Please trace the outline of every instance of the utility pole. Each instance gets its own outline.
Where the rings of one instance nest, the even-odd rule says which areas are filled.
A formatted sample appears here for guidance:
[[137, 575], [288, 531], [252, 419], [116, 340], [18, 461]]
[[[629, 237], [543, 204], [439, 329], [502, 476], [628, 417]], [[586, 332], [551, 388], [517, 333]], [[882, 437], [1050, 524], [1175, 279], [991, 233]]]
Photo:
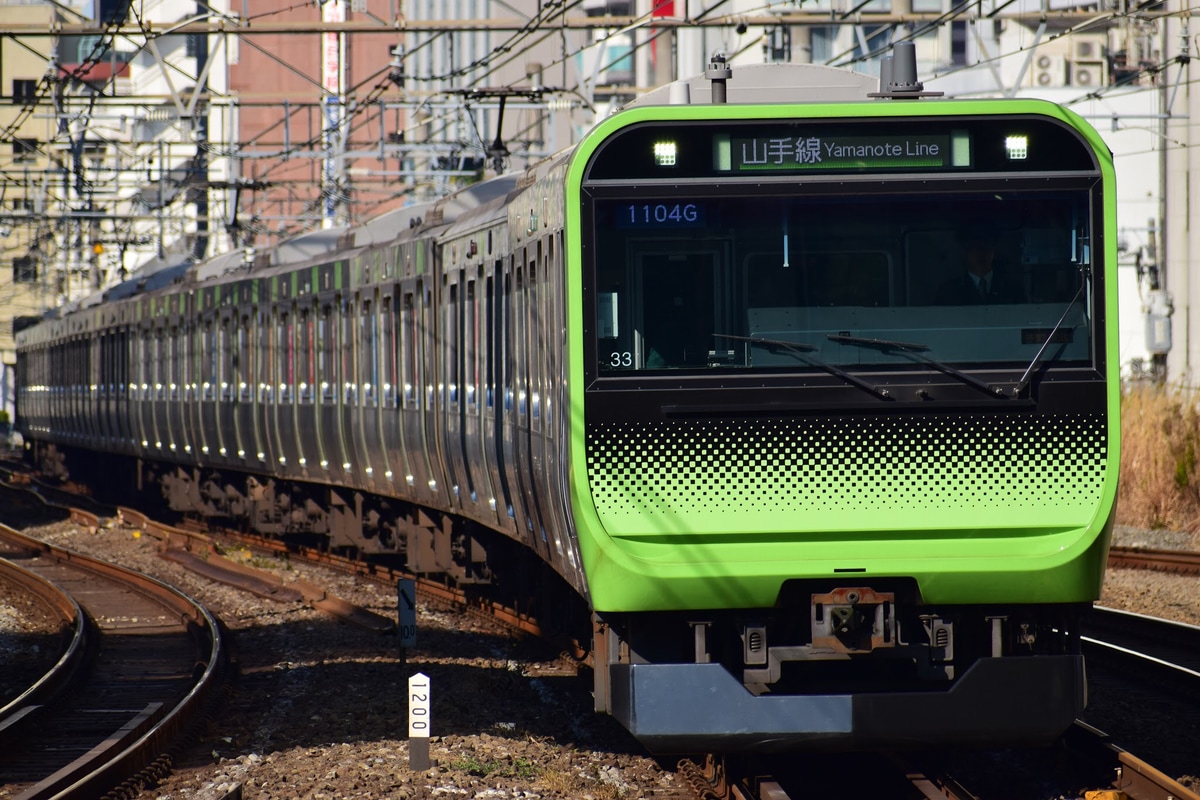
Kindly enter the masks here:
[[1162, 259], [1166, 266], [1166, 290], [1170, 292], [1175, 309], [1171, 337], [1173, 345], [1167, 359], [1168, 379], [1188, 385], [1193, 384], [1200, 375], [1200, 319], [1193, 318], [1200, 313], [1200, 276], [1194, 273], [1200, 266], [1200, 226], [1189, 212], [1189, 206], [1200, 205], [1200, 131], [1194, 124], [1200, 117], [1200, 92], [1195, 84], [1200, 78], [1200, 68], [1192, 51], [1191, 38], [1197, 31], [1190, 23], [1187, 0], [1170, 0], [1175, 13], [1164, 18], [1164, 44], [1162, 58], [1167, 62], [1174, 53], [1176, 60], [1162, 75], [1164, 103], [1164, 234], [1162, 238]]
[[[322, 59], [322, 77], [324, 113], [323, 214], [322, 227], [327, 228], [337, 227], [339, 221], [339, 207], [341, 198], [342, 158], [344, 114], [345, 68], [346, 59], [345, 46], [345, 33], [327, 29], [321, 35]], [[328, 24], [345, 22], [347, 14], [344, 0], [322, 0], [322, 22]]]
[[[203, 259], [207, 254], [210, 236], [209, 227], [210, 212], [208, 178], [209, 116], [210, 103], [202, 103], [192, 121], [194, 138], [196, 143], [196, 152], [192, 165], [195, 176], [199, 178], [202, 190], [197, 192], [196, 211], [196, 219], [197, 231], [192, 253], [197, 260]], [[208, 35], [196, 35], [196, 73], [198, 77], [196, 91], [203, 94], [208, 90], [207, 82], [209, 51]], [[197, 0], [196, 9], [197, 16], [207, 13], [207, 8], [203, 0]]]

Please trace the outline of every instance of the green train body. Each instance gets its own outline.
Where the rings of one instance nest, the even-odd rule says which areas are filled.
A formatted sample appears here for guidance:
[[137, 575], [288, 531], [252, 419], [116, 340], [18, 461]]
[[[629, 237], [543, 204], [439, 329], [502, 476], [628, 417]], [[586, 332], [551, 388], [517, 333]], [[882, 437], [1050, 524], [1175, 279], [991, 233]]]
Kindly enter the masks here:
[[239, 253], [142, 277], [18, 333], [19, 425], [33, 457], [114, 483], [151, 487], [177, 512], [240, 521], [264, 534], [318, 536], [327, 546], [401, 557], [412, 571], [498, 589], [551, 613], [576, 606], [590, 614], [597, 710], [612, 714], [652, 750], [680, 752], [1052, 742], [1086, 702], [1078, 618], [1100, 592], [1112, 521], [1119, 453], [1114, 172], [1109, 151], [1094, 130], [1070, 111], [1042, 101], [871, 98], [873, 79], [821, 67], [767, 66], [733, 70], [726, 104], [703, 78], [659, 90], [600, 122], [574, 147], [520, 174], [486, 180], [447, 198], [252, 254]]
[[[875, 100], [860, 102], [635, 107], [604, 121], [577, 148], [566, 181], [572, 408], [572, 508], [602, 641], [608, 640], [608, 683], [598, 682], [599, 701], [653, 747], [880, 747], [941, 742], [1049, 742], [1083, 709], [1085, 692], [1078, 646], [1078, 611], [1099, 596], [1112, 522], [1119, 446], [1113, 168], [1107, 148], [1091, 127], [1061, 107], [1038, 101]], [[1002, 249], [1023, 296], [972, 298], [932, 291], [976, 227], [986, 228], [997, 273]], [[651, 341], [671, 325], [683, 332], [683, 354], [664, 362]]]
[[[993, 603], [1020, 597], [1028, 603], [1089, 602], [1098, 597], [1116, 488], [1119, 382], [1116, 378], [1116, 296], [1109, 276], [1097, 303], [1096, 362], [1085, 380], [1091, 395], [1086, 406], [1058, 402], [1052, 413], [1041, 413], [1032, 398], [993, 400], [993, 408], [941, 408], [914, 394], [902, 409], [898, 390], [889, 401], [866, 401], [857, 409], [794, 401], [799, 414], [789, 415], [782, 404], [755, 418], [735, 403], [666, 419], [662, 413], [573, 427], [572, 474], [587, 479], [574, 484], [573, 504], [596, 608], [611, 611], [703, 608], [722, 595], [748, 606], [773, 606], [783, 581], [798, 577], [831, 577], [840, 573], [913, 576], [928, 603]], [[1046, 117], [1073, 127], [1095, 156], [1097, 235], [1114, 223], [1113, 174], [1106, 147], [1086, 122], [1060, 107], [1037, 101], [832, 104], [803, 107], [804, 119], [924, 119]], [[581, 182], [588, 155], [626, 127], [648, 120], [682, 126], [707, 120], [794, 119], [794, 107], [689, 106], [639, 109], [610, 119], [579, 147], [567, 185]], [[570, 353], [583, 352], [586, 321], [581, 292], [571, 285], [572, 317], [585, 323], [569, 328]], [[688, 378], [678, 377], [664, 387], [662, 404], [682, 405]], [[1108, 235], [1094, 265], [1115, 265], [1115, 241]], [[588, 419], [588, 393], [573, 392], [573, 416]], [[571, 386], [589, 386], [580, 358], [572, 363]], [[572, 258], [567, 276], [574, 279], [588, 266]], [[578, 208], [579, 190], [568, 192], [568, 208]], [[655, 392], [654, 381], [648, 380], [634, 392]], [[799, 383], [776, 394], [804, 392]], [[1016, 383], [1026, 365], [1020, 364], [1009, 382]], [[572, 257], [579, 242], [567, 234]], [[708, 429], [696, 419], [720, 421]], [[885, 378], [884, 388], [903, 379]]]

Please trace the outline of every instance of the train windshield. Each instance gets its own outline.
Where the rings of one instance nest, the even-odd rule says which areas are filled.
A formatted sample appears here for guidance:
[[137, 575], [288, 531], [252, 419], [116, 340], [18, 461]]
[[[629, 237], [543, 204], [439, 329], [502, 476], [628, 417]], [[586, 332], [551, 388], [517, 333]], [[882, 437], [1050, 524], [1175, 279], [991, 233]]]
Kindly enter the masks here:
[[599, 198], [595, 203], [595, 269], [592, 290], [599, 375], [668, 370], [791, 371], [835, 366], [843, 369], [909, 367], [918, 359], [961, 368], [1025, 368], [1036, 356], [1056, 364], [1092, 364], [1093, 244], [1090, 231], [1092, 201], [1086, 188], [1075, 191], [804, 196], [678, 196], [666, 199]]

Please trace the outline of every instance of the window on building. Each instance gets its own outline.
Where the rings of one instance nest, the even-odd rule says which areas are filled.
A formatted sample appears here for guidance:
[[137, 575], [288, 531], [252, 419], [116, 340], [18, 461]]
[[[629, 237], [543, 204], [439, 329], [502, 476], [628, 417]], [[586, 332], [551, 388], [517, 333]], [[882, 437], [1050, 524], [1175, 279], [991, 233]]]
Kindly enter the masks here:
[[834, 53], [833, 47], [837, 33], [837, 28], [833, 26], [811, 26], [810, 31], [811, 53], [811, 61], [815, 64], [823, 64], [833, 57]]
[[14, 159], [17, 162], [27, 162], [35, 160], [38, 152], [39, 146], [38, 140], [34, 139], [13, 138], [12, 144]]
[[792, 55], [792, 35], [790, 26], [774, 26], [765, 28], [763, 38], [763, 49], [764, 63], [790, 63]]
[[13, 79], [12, 84], [12, 102], [15, 104], [24, 104], [36, 102], [37, 96], [37, 81], [33, 79]]
[[35, 259], [31, 256], [22, 256], [13, 259], [13, 283], [37, 283], [37, 264]]

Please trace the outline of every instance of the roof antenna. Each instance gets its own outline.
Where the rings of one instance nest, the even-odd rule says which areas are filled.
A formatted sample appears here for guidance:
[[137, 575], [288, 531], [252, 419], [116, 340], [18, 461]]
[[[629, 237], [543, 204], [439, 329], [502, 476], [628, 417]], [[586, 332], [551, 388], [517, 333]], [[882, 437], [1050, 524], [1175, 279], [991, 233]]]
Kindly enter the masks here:
[[895, 43], [892, 47], [892, 55], [881, 58], [880, 75], [880, 91], [867, 94], [868, 96], [895, 99], [916, 99], [924, 97], [943, 97], [943, 92], [923, 92], [923, 84], [917, 78], [915, 46], [912, 41]]
[[711, 103], [716, 104], [725, 104], [727, 95], [726, 81], [731, 78], [732, 70], [727, 64], [725, 54], [721, 52], [715, 52], [711, 58], [705, 72], [705, 77], [712, 81], [711, 96]]

